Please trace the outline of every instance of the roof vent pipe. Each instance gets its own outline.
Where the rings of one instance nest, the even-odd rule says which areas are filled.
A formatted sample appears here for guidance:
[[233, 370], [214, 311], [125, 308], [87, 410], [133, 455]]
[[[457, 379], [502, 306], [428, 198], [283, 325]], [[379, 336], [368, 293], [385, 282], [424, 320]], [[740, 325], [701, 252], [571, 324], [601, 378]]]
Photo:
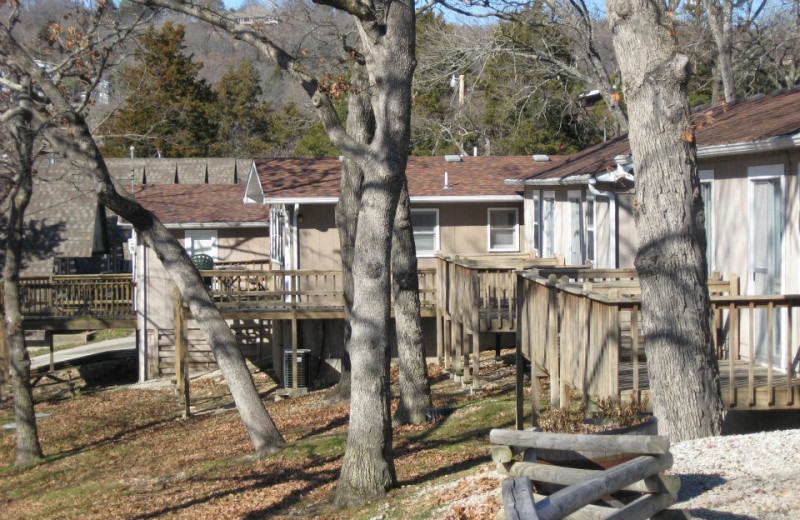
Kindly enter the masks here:
[[445, 171], [444, 174], [444, 183], [443, 188], [444, 190], [448, 190], [452, 189], [452, 187], [449, 183], [449, 175], [447, 171]]
[[157, 158], [162, 158], [161, 154], [161, 150], [157, 150]]
[[536, 162], [549, 162], [550, 160], [549, 156], [545, 154], [534, 154], [532, 159]]
[[618, 155], [614, 157], [614, 162], [618, 165], [622, 166], [629, 165], [633, 163], [632, 155]]
[[130, 151], [130, 157], [132, 160], [135, 156], [135, 148], [132, 144], [129, 149]]
[[474, 146], [473, 149], [473, 156], [476, 157], [478, 156], [478, 153], [477, 146]]

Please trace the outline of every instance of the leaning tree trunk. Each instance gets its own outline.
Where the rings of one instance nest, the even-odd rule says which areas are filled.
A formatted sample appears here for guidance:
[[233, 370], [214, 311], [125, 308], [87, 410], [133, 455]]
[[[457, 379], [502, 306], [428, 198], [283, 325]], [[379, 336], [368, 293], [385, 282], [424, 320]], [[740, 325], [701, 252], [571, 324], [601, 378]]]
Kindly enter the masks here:
[[630, 141], [636, 173], [635, 219], [640, 245], [635, 262], [642, 289], [642, 323], [655, 416], [659, 418], [659, 431], [675, 441], [720, 434], [723, 412], [720, 395], [718, 366], [711, 339], [705, 252], [704, 217], [696, 165], [696, 152], [686, 91], [688, 76], [688, 58], [678, 53], [672, 28], [664, 25], [668, 19], [659, 3], [649, 0], [606, 0], [616, 54], [621, 68], [630, 124]]
[[4, 313], [5, 328], [9, 346], [10, 370], [14, 400], [14, 414], [16, 425], [16, 445], [17, 449], [16, 466], [21, 467], [30, 465], [42, 459], [43, 455], [38, 436], [32, 392], [30, 384], [30, 359], [24, 341], [19, 285], [19, 277], [22, 249], [24, 223], [23, 216], [32, 194], [32, 172], [33, 136], [29, 134], [28, 126], [24, 123], [14, 128], [16, 149], [17, 184], [8, 198], [7, 223], [5, 262], [3, 273], [5, 294]]
[[[64, 118], [69, 136], [50, 128], [46, 134], [54, 147], [92, 176], [99, 202], [132, 224], [147, 245], [153, 249], [176, 285], [206, 337], [251, 439], [257, 456], [265, 456], [280, 449], [285, 442], [268, 413], [259, 395], [241, 352], [230, 329], [208, 294], [202, 279], [183, 248], [161, 222], [134, 200], [119, 194], [114, 187], [99, 151], [82, 117], [66, 110]], [[57, 93], [47, 91], [52, 96]]]
[[404, 183], [394, 222], [392, 252], [392, 273], [397, 344], [400, 367], [399, 373], [400, 399], [394, 418], [394, 424], [418, 424], [426, 421], [425, 413], [431, 407], [430, 388], [428, 380], [420, 313], [419, 282], [416, 254], [410, 211], [410, 204], [407, 183]]

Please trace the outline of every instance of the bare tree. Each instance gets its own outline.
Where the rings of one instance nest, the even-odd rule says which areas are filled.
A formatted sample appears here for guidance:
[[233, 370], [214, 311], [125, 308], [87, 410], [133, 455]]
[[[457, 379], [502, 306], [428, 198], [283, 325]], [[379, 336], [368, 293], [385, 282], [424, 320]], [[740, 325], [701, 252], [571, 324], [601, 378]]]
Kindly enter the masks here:
[[31, 89], [29, 78], [23, 78], [19, 83], [23, 89], [16, 95], [3, 94], [8, 102], [0, 117], [6, 132], [2, 139], [3, 149], [6, 153], [0, 163], [1, 173], [6, 179], [6, 185], [9, 189], [4, 198], [3, 211], [7, 226], [5, 234], [5, 255], [2, 273], [4, 288], [3, 316], [9, 348], [10, 370], [14, 400], [14, 416], [16, 424], [16, 466], [21, 467], [31, 465], [42, 459], [43, 455], [38, 435], [30, 377], [30, 358], [25, 345], [21, 306], [19, 277], [23, 251], [24, 214], [31, 197], [33, 186], [33, 163], [36, 153], [34, 147], [40, 124], [34, 117], [30, 95]]
[[393, 458], [388, 376], [389, 360], [387, 353], [391, 287], [390, 276], [392, 230], [405, 176], [410, 130], [411, 82], [415, 65], [415, 15], [413, 3], [404, 0], [396, 2], [363, 2], [355, 0], [320, 0], [316, 3], [338, 9], [352, 16], [359, 36], [367, 78], [371, 112], [375, 122], [374, 136], [367, 145], [346, 132], [336, 114], [331, 99], [342, 86], [337, 82], [321, 82], [296, 58], [287, 52], [265, 33], [240, 24], [224, 13], [203, 8], [189, 2], [174, 0], [136, 0], [148, 5], [167, 8], [190, 15], [228, 32], [236, 38], [254, 45], [264, 57], [273, 61], [302, 85], [310, 98], [331, 141], [363, 174], [354, 249], [353, 268], [354, 287], [349, 348], [352, 372], [350, 417], [347, 445], [336, 495], [339, 504], [356, 504], [381, 496], [396, 482]]
[[[767, 0], [756, 2], [752, 0], [703, 0], [703, 4], [706, 10], [708, 21], [717, 49], [718, 61], [717, 66], [719, 75], [723, 86], [724, 98], [726, 103], [733, 103], [736, 99], [736, 88], [734, 70], [734, 32], [738, 26], [745, 30], [749, 28], [762, 11]], [[735, 10], [739, 15], [738, 23], [734, 25], [734, 14]]]
[[285, 443], [263, 404], [232, 333], [205, 289], [202, 279], [182, 247], [172, 235], [153, 215], [134, 200], [117, 192], [83, 115], [89, 99], [86, 95], [76, 105], [66, 95], [61, 83], [68, 77], [82, 81], [89, 91], [98, 82], [115, 44], [129, 36], [138, 23], [122, 27], [105, 25], [104, 10], [108, 4], [97, 2], [97, 13], [88, 15], [85, 27], [63, 32], [58, 25], [50, 24], [50, 48], [59, 62], [45, 70], [37, 64], [35, 57], [16, 40], [14, 28], [17, 18], [9, 17], [6, 24], [0, 25], [0, 54], [4, 63], [19, 80], [15, 82], [4, 79], [4, 86], [19, 95], [25, 92], [25, 84], [37, 85], [33, 92], [35, 104], [32, 108], [41, 119], [55, 123], [42, 128], [42, 136], [53, 150], [71, 162], [78, 171], [90, 176], [99, 202], [130, 222], [163, 263], [204, 332], [227, 383], [258, 456], [270, 455]]
[[642, 331], [645, 341], [654, 411], [659, 420], [659, 431], [675, 441], [720, 434], [723, 412], [719, 383], [719, 371], [711, 337], [705, 254], [704, 211], [700, 194], [696, 160], [696, 149], [687, 98], [688, 58], [677, 51], [674, 28], [661, 3], [650, 0], [606, 0], [614, 44], [621, 69], [631, 125], [630, 140], [636, 172], [635, 220], [640, 244], [635, 262], [642, 289]]
[[563, 74], [583, 83], [589, 88], [598, 90], [607, 106], [618, 129], [618, 134], [622, 135], [628, 132], [628, 118], [620, 105], [613, 78], [615, 69], [612, 55], [604, 56], [599, 27], [601, 23], [584, 0], [544, 0], [534, 4], [517, 0], [493, 0], [480, 4], [482, 11], [478, 13], [472, 9], [473, 2], [465, 1], [460, 4], [456, 1], [442, 0], [441, 4], [454, 11], [474, 16], [495, 16], [501, 19], [535, 28], [547, 28], [555, 33], [543, 36], [534, 41], [510, 37], [509, 42], [514, 48], [517, 55], [549, 66]]

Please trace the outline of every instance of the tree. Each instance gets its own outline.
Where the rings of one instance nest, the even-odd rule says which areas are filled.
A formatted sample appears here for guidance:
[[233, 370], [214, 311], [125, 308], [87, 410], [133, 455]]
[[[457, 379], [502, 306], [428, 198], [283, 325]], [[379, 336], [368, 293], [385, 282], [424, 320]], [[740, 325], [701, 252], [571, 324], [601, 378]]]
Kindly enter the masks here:
[[[31, 108], [41, 120], [52, 122], [42, 128], [41, 135], [51, 149], [67, 159], [77, 171], [92, 178], [99, 202], [130, 222], [163, 263], [207, 338], [252, 441], [257, 455], [262, 456], [275, 452], [284, 444], [260, 397], [230, 329], [211, 299], [200, 276], [181, 245], [159, 221], [133, 199], [116, 191], [97, 145], [81, 112], [87, 107], [88, 95], [81, 104], [73, 105], [60, 86], [61, 80], [70, 73], [76, 73], [90, 90], [99, 80], [113, 47], [130, 34], [137, 26], [120, 27], [109, 35], [97, 30], [106, 4], [97, 2], [98, 13], [86, 20], [88, 27], [64, 31], [58, 26], [51, 26], [52, 38], [51, 56], [58, 57], [59, 68], [44, 70], [37, 65], [33, 55], [15, 39], [15, 25], [18, 18], [12, 14], [6, 24], [0, 24], [0, 54], [11, 75], [2, 79], [3, 86], [18, 95], [31, 91], [36, 103]], [[25, 84], [36, 85], [36, 89], [26, 90]], [[11, 81], [8, 77], [19, 77], [19, 82]]]
[[249, 157], [266, 155], [272, 147], [271, 136], [272, 117], [270, 104], [259, 100], [262, 94], [258, 72], [248, 60], [241, 60], [237, 67], [229, 70], [214, 87], [216, 102], [214, 106], [218, 123], [218, 134], [215, 143], [210, 146], [210, 154], [223, 157]]
[[103, 151], [108, 156], [127, 156], [129, 146], [135, 146], [139, 156], [153, 157], [159, 152], [168, 157], [208, 156], [210, 148], [217, 134], [217, 123], [213, 115], [214, 93], [204, 80], [196, 78], [203, 65], [184, 54], [184, 27], [167, 22], [159, 29], [151, 27], [137, 39], [142, 48], [135, 54], [137, 65], [123, 68], [119, 76], [119, 87], [127, 96], [124, 104], [100, 130], [106, 134], [103, 144]]
[[3, 309], [4, 327], [9, 346], [10, 370], [14, 400], [14, 416], [16, 424], [16, 466], [21, 467], [31, 465], [42, 459], [43, 455], [39, 439], [30, 380], [30, 358], [25, 344], [21, 309], [19, 275], [23, 252], [24, 214], [31, 197], [33, 185], [33, 161], [36, 154], [34, 144], [40, 126], [33, 119], [30, 95], [31, 85], [29, 79], [25, 78], [20, 83], [24, 90], [15, 97], [3, 96], [10, 101], [0, 117], [6, 132], [2, 140], [3, 147], [6, 152], [2, 161], [2, 174], [6, 181], [7, 190], [1, 200], [6, 223], [5, 250], [3, 270], [4, 300], [0, 305]]
[[351, 318], [350, 358], [352, 371], [350, 419], [346, 450], [335, 498], [339, 504], [356, 504], [382, 496], [396, 481], [393, 459], [388, 375], [389, 359], [387, 354], [391, 283], [390, 268], [393, 224], [404, 181], [410, 134], [411, 82], [415, 65], [415, 15], [413, 3], [406, 0], [391, 2], [366, 2], [343, 0], [318, 0], [318, 4], [328, 6], [352, 15], [363, 50], [363, 61], [369, 84], [370, 108], [375, 121], [375, 134], [368, 144], [359, 142], [342, 127], [331, 98], [339, 92], [339, 82], [322, 83], [295, 57], [288, 53], [265, 34], [239, 24], [225, 14], [177, 0], [140, 0], [148, 5], [168, 8], [191, 15], [227, 31], [238, 39], [250, 43], [300, 83], [310, 98], [333, 145], [364, 174], [355, 240], [353, 265], [354, 291]]
[[534, 30], [544, 28], [550, 32], [550, 37], [543, 37], [534, 41], [512, 40], [515, 55], [520, 59], [525, 59], [548, 66], [557, 73], [566, 75], [585, 86], [588, 90], [597, 89], [602, 97], [616, 126], [618, 136], [628, 132], [628, 119], [620, 103], [615, 86], [613, 57], [603, 55], [602, 26], [594, 17], [585, 0], [543, 0], [533, 3], [516, 0], [493, 0], [482, 3], [478, 12], [471, 8], [477, 4], [468, 0], [458, 1], [443, 0], [438, 2], [451, 10], [472, 16], [494, 16], [500, 19], [527, 26]]
[[642, 331], [645, 341], [654, 413], [659, 418], [659, 431], [675, 441], [720, 434], [723, 412], [719, 383], [719, 373], [710, 330], [710, 302], [707, 285], [705, 249], [704, 216], [696, 164], [696, 148], [687, 99], [688, 58], [677, 51], [674, 28], [660, 3], [649, 0], [606, 0], [615, 49], [621, 70], [631, 127], [630, 140], [636, 172], [635, 219], [640, 245], [635, 261], [642, 291]]

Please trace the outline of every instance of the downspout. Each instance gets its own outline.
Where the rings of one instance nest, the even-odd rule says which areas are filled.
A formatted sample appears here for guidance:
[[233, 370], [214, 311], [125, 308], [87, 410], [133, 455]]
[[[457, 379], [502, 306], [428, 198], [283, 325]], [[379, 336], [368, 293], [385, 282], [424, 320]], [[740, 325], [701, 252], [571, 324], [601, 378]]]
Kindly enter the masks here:
[[596, 179], [594, 175], [588, 179], [587, 184], [589, 191], [596, 196], [608, 197], [609, 201], [610, 211], [609, 210], [610, 220], [609, 239], [610, 269], [617, 269], [617, 242], [616, 238], [617, 234], [617, 207], [616, 197], [613, 192], [604, 190], [599, 190], [595, 187]]
[[299, 267], [299, 238], [298, 219], [300, 208], [299, 203], [294, 203], [294, 209], [292, 219], [292, 224], [293, 258], [293, 269], [298, 271]]

